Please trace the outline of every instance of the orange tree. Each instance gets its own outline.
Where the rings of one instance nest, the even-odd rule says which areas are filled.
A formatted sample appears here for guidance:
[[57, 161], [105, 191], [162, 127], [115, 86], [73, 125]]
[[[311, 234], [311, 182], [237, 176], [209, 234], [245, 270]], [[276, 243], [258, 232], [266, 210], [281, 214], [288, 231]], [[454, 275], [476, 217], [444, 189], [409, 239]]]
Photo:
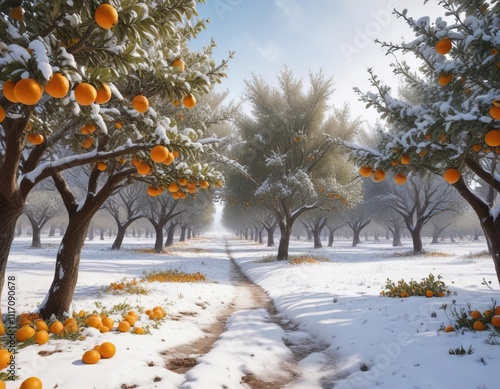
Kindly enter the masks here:
[[407, 82], [418, 98], [413, 102], [395, 97], [388, 86], [384, 85], [371, 70], [370, 75], [373, 91], [359, 94], [368, 106], [375, 107], [387, 122], [391, 131], [385, 133], [376, 147], [365, 147], [344, 143], [349, 148], [352, 159], [361, 167], [360, 174], [380, 181], [389, 170], [401, 182], [410, 174], [423, 174], [430, 172], [442, 176], [467, 201], [478, 216], [489, 244], [497, 275], [500, 282], [500, 220], [491, 200], [496, 196], [485, 196], [475, 189], [485, 185], [488, 190], [481, 193], [497, 194], [500, 190], [500, 180], [496, 171], [500, 142], [500, 37], [498, 33], [500, 26], [500, 3], [481, 0], [467, 1], [439, 1], [447, 16], [432, 23], [428, 17], [413, 19], [405, 12], [395, 12], [397, 16], [404, 19], [416, 34], [414, 41], [401, 44], [381, 43], [389, 54], [410, 53], [422, 62], [419, 73], [412, 72], [406, 63], [397, 61], [394, 65], [395, 72]]
[[[0, 3], [0, 80], [2, 91], [0, 103], [0, 273], [2, 286], [16, 222], [22, 211], [27, 195], [36, 184], [46, 178], [53, 177], [78, 234], [73, 237], [72, 246], [63, 244], [62, 248], [76, 247], [70, 254], [59, 250], [56, 272], [60, 263], [70, 262], [75, 284], [80, 250], [91, 217], [118, 186], [130, 179], [139, 179], [148, 183], [152, 195], [185, 174], [194, 187], [207, 184], [213, 186], [221, 177], [212, 167], [202, 163], [204, 149], [212, 147], [200, 138], [200, 133], [191, 129], [179, 129], [174, 120], [153, 109], [162, 104], [182, 104], [188, 109], [196, 105], [196, 96], [208, 92], [213, 83], [221, 80], [226, 62], [217, 66], [211, 58], [212, 44], [198, 52], [189, 52], [186, 42], [204, 28], [205, 21], [196, 19], [196, 3], [190, 0], [122, 1], [79, 1], [55, 0], [42, 2], [12, 1]], [[85, 202], [72, 195], [62, 173], [78, 166], [86, 166], [90, 171]], [[153, 146], [161, 146], [168, 157], [161, 161], [161, 154], [151, 154]], [[60, 312], [66, 303], [54, 305], [45, 313]], [[54, 283], [50, 289], [57, 289], [58, 285]]]

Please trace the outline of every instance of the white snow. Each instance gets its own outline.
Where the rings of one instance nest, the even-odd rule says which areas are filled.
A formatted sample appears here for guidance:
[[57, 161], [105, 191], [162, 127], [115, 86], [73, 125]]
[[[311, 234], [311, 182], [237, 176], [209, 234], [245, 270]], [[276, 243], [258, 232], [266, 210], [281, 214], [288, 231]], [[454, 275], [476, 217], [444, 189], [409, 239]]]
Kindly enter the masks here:
[[[114, 305], [126, 302], [137, 310], [162, 305], [168, 312], [168, 318], [155, 329], [143, 313], [139, 325], [150, 325], [151, 335], [140, 335], [111, 333], [103, 334], [91, 329], [85, 331], [86, 338], [80, 341], [54, 340], [43, 346], [33, 345], [19, 350], [17, 357], [21, 379], [34, 375], [41, 377], [46, 388], [77, 389], [115, 389], [125, 385], [146, 388], [247, 388], [240, 380], [245, 374], [252, 374], [262, 380], [273, 381], [285, 376], [289, 368], [298, 374], [296, 380], [283, 387], [288, 389], [343, 388], [497, 388], [500, 346], [487, 343], [489, 332], [444, 333], [438, 329], [451, 323], [449, 307], [445, 315], [442, 305], [485, 310], [496, 300], [500, 302], [499, 290], [491, 257], [464, 257], [469, 253], [486, 250], [485, 242], [457, 241], [431, 245], [425, 240], [425, 249], [444, 254], [433, 256], [409, 256], [397, 255], [411, 249], [410, 241], [404, 241], [404, 247], [393, 248], [390, 241], [365, 241], [353, 249], [350, 241], [337, 238], [333, 247], [311, 250], [312, 242], [291, 240], [291, 254], [308, 252], [329, 258], [329, 262], [315, 264], [261, 263], [258, 258], [276, 253], [276, 249], [232, 237], [228, 241], [232, 255], [245, 273], [263, 288], [274, 301], [280, 316], [297, 324], [296, 332], [288, 333], [269, 319], [269, 313], [262, 309], [236, 311], [228, 321], [226, 330], [207, 354], [198, 358], [199, 364], [185, 374], [174, 373], [164, 367], [170, 350], [207, 336], [203, 329], [209, 328], [219, 314], [231, 304], [237, 293], [230, 280], [230, 264], [223, 235], [208, 235], [183, 243], [176, 243], [170, 255], [158, 255], [139, 252], [134, 249], [153, 247], [153, 239], [126, 238], [123, 251], [109, 251], [112, 240], [87, 242], [82, 254], [78, 286], [74, 297], [73, 310], [100, 311], [99, 304], [111, 309]], [[6, 274], [18, 275], [18, 312], [34, 310], [43, 300], [52, 280], [58, 239], [42, 236], [43, 249], [30, 249], [28, 237], [15, 239]], [[176, 268], [188, 272], [199, 271], [207, 276], [207, 281], [200, 283], [146, 283], [149, 295], [112, 295], [101, 291], [109, 283], [140, 276], [144, 270]], [[404, 299], [379, 296], [387, 279], [419, 280], [430, 273], [442, 275], [453, 294], [443, 298], [411, 297]], [[305, 335], [314, 337], [326, 345], [325, 351], [311, 353], [294, 366], [291, 353], [284, 340], [293, 343]], [[80, 363], [84, 351], [103, 341], [112, 341], [117, 347], [116, 357], [91, 366]], [[448, 350], [461, 346], [475, 349], [472, 355], [459, 356], [449, 355]], [[38, 355], [40, 350], [59, 351], [47, 356]], [[17, 388], [20, 384], [8, 382], [7, 389]], [[491, 290], [483, 284], [483, 280], [492, 281]]]

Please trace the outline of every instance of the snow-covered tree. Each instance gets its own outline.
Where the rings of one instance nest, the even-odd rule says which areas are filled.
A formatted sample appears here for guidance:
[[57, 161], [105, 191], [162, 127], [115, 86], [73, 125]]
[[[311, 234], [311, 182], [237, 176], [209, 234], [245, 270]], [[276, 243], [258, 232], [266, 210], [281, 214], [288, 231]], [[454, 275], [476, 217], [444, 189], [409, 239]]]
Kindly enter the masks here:
[[335, 109], [330, 117], [326, 117], [328, 108], [327, 102], [332, 93], [332, 80], [324, 77], [321, 73], [310, 75], [308, 90], [305, 89], [302, 81], [295, 78], [290, 70], [286, 69], [278, 76], [279, 88], [273, 88], [261, 79], [255, 76], [247, 83], [247, 97], [253, 109], [252, 114], [241, 119], [238, 123], [239, 132], [243, 143], [236, 151], [240, 163], [247, 168], [249, 174], [252, 178], [248, 183], [249, 192], [275, 215], [281, 234], [277, 257], [278, 260], [287, 260], [289, 241], [293, 226], [298, 217], [306, 211], [320, 207], [323, 201], [335, 197], [338, 201], [345, 202], [356, 199], [355, 186], [347, 186], [351, 179], [352, 171], [349, 164], [332, 144], [325, 141], [325, 133], [347, 140], [351, 139], [359, 127], [359, 120], [351, 120], [348, 107]]
[[[11, 12], [10, 2], [4, 2], [0, 10], [0, 81], [2, 85], [0, 137], [0, 178], [0, 215], [0, 276], [2, 285], [7, 260], [15, 229], [15, 222], [21, 213], [28, 193], [37, 183], [50, 176], [56, 177], [59, 190], [65, 193], [68, 186], [61, 180], [61, 172], [78, 166], [87, 165], [92, 170], [90, 188], [99, 189], [99, 174], [108, 175], [109, 182], [100, 187], [100, 198], [88, 205], [88, 210], [95, 210], [99, 202], [132, 174], [145, 175], [149, 169], [155, 174], [143, 178], [157, 192], [185, 172], [196, 186], [205, 181], [213, 187], [221, 177], [213, 169], [203, 165], [203, 150], [210, 147], [195, 130], [177, 127], [175, 118], [168, 117], [153, 108], [169, 103], [175, 105], [182, 103], [186, 110], [195, 106], [197, 96], [208, 92], [214, 83], [222, 80], [225, 62], [217, 66], [211, 58], [213, 43], [199, 52], [188, 51], [187, 42], [205, 27], [205, 21], [196, 19], [196, 2], [191, 0], [148, 0], [141, 2], [125, 0], [112, 0], [107, 3], [63, 0], [22, 2], [21, 12]], [[170, 153], [182, 155], [168, 166], [150, 155], [151, 148], [161, 145]], [[75, 198], [68, 195], [64, 201], [70, 215], [81, 209]], [[140, 171], [130, 165], [132, 153], [141, 159]], [[86, 229], [90, 220], [82, 215], [79, 230]], [[81, 247], [84, 241], [74, 240], [72, 244]], [[50, 290], [61, 290], [58, 285], [53, 284]], [[63, 273], [56, 265], [56, 273]]]
[[[391, 131], [384, 134], [377, 147], [361, 147], [352, 144], [346, 145], [352, 149], [352, 158], [360, 166], [368, 166], [363, 172], [367, 176], [369, 169], [376, 171], [376, 179], [381, 180], [387, 170], [403, 176], [411, 173], [433, 173], [444, 177], [470, 205], [479, 218], [483, 230], [487, 238], [498, 278], [500, 283], [500, 219], [497, 211], [483, 194], [476, 190], [478, 182], [490, 188], [489, 193], [500, 191], [500, 181], [494, 169], [493, 161], [497, 160], [500, 143], [500, 37], [500, 3], [495, 1], [473, 0], [439, 1], [444, 15], [433, 22], [426, 16], [415, 19], [409, 16], [406, 11], [396, 11], [397, 16], [404, 19], [416, 35], [414, 40], [400, 44], [392, 43], [381, 43], [388, 53], [396, 56], [400, 53], [412, 54], [423, 63], [416, 73], [405, 62], [396, 60], [393, 71], [405, 80], [418, 95], [418, 103], [394, 97], [390, 87], [384, 85], [372, 70], [369, 75], [374, 90], [360, 95], [362, 100], [378, 110], [391, 127]], [[403, 162], [396, 165], [393, 161]]]
[[61, 203], [60, 199], [54, 191], [44, 190], [34, 190], [29, 195], [25, 203], [24, 212], [30, 222], [32, 230], [32, 247], [36, 248], [40, 248], [42, 247], [40, 234], [43, 228], [50, 220], [61, 213]]

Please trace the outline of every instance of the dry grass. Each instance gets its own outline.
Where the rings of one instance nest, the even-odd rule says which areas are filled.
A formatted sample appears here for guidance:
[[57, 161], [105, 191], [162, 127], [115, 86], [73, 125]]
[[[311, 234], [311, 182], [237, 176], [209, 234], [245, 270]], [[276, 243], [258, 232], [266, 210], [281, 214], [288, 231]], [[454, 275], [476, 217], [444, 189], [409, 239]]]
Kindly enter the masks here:
[[171, 270], [154, 270], [147, 272], [143, 272], [142, 280], [149, 282], [199, 282], [206, 281], [206, 276], [199, 272], [193, 273], [187, 273], [180, 271], [176, 269]]

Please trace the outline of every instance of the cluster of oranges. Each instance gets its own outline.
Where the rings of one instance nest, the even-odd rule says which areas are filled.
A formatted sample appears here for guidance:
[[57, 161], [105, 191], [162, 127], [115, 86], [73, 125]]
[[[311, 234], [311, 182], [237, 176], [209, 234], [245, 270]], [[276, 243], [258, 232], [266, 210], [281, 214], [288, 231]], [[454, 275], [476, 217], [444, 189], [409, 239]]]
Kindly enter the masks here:
[[82, 357], [82, 362], [85, 364], [94, 364], [98, 363], [102, 359], [109, 359], [113, 357], [116, 353], [116, 348], [114, 344], [110, 342], [105, 342], [100, 345], [96, 345], [93, 349], [85, 352]]
[[148, 316], [150, 320], [160, 320], [166, 317], [168, 315], [167, 314], [164, 309], [160, 306], [157, 306], [150, 310], [146, 310], [145, 312]]
[[464, 328], [468, 328], [475, 331], [483, 331], [489, 328], [500, 330], [500, 306], [496, 306], [482, 312], [478, 310], [471, 310], [468, 314], [462, 310], [461, 314], [456, 314], [457, 318], [457, 323], [454, 325], [449, 325], [444, 328], [445, 332], [453, 332], [457, 329]]

